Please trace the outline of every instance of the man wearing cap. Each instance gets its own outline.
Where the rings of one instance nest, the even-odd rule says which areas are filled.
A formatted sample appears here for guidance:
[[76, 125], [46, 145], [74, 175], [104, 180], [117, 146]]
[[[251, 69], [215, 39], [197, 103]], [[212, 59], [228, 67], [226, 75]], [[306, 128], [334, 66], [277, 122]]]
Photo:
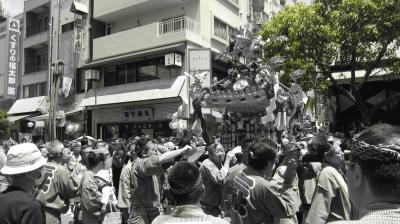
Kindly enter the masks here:
[[57, 140], [49, 142], [45, 144], [48, 151], [48, 162], [44, 166], [41, 179], [33, 194], [33, 196], [37, 199], [44, 205], [46, 217], [46, 223], [50, 223], [54, 224], [61, 223], [61, 213], [66, 212], [68, 209], [70, 199], [76, 197], [78, 192], [78, 180], [74, 180], [67, 168], [62, 165], [65, 158], [63, 154], [64, 150], [63, 144]]
[[133, 164], [131, 170], [131, 214], [129, 218], [130, 222], [136, 223], [138, 220], [142, 220], [145, 224], [150, 224], [154, 218], [160, 215], [161, 204], [160, 203], [160, 185], [157, 177], [165, 173], [165, 169], [164, 165], [173, 161], [177, 157], [183, 155], [190, 155], [194, 153], [196, 149], [196, 147], [186, 145], [185, 147], [159, 155], [156, 155], [157, 151], [156, 147], [148, 137], [142, 137], [138, 141], [136, 146], [137, 158]]
[[36, 179], [40, 178], [41, 174], [41, 169], [47, 160], [42, 155], [38, 148], [33, 143], [24, 143], [17, 145], [11, 147], [7, 154], [7, 161], [5, 165], [1, 170], [2, 174], [7, 176], [10, 181], [10, 184], [6, 190], [0, 194], [0, 223], [38, 224], [45, 224], [45, 218], [41, 204], [32, 195], [32, 190]]
[[200, 197], [204, 188], [203, 186], [199, 169], [194, 163], [188, 162], [178, 162], [169, 170], [168, 177], [168, 181], [170, 188], [170, 192], [177, 206], [170, 215], [160, 215], [151, 223], [155, 224], [170, 223], [172, 224], [177, 223], [198, 223], [221, 224], [227, 224], [228, 222], [220, 218], [205, 214], [200, 206]]
[[353, 137], [350, 159], [347, 168], [348, 189], [353, 206], [357, 207], [358, 213], [355, 221], [344, 221], [332, 222], [336, 224], [395, 224], [400, 223], [400, 127], [387, 124], [378, 124], [370, 127]]

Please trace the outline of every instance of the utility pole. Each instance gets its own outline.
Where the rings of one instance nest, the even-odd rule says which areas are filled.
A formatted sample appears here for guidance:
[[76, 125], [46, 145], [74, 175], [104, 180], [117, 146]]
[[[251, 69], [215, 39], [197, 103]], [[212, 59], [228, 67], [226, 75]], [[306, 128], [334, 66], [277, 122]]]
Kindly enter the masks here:
[[[60, 14], [61, 8], [60, 1], [62, 0], [57, 0], [58, 15], [57, 16], [57, 26], [56, 30], [57, 40], [57, 44], [55, 49], [56, 53], [55, 52], [56, 59], [51, 65], [50, 70], [51, 68], [50, 77], [50, 100], [49, 123], [49, 128], [50, 140], [56, 140], [57, 136], [56, 135], [56, 116], [58, 104], [58, 91], [60, 83], [60, 78], [63, 74], [64, 70], [64, 63], [60, 60], [59, 55], [60, 28]], [[50, 42], [53, 42], [54, 38], [52, 33]], [[52, 29], [54, 25], [54, 19], [52, 16], [52, 25], [53, 23]], [[51, 52], [53, 52], [53, 44], [51, 44]]]

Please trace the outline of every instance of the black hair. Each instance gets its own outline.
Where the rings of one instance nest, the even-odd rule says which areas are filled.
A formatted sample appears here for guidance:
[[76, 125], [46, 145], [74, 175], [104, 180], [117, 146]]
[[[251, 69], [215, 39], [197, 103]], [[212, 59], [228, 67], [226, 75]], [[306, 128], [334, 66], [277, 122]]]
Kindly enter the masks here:
[[87, 157], [87, 163], [88, 169], [92, 169], [97, 166], [100, 162], [104, 162], [105, 161], [105, 157], [104, 154], [100, 153], [90, 152]]
[[[200, 171], [198, 167], [192, 162], [181, 161], [176, 163], [169, 173], [168, 176], [168, 183], [172, 189], [184, 189], [189, 187], [195, 186], [198, 181], [200, 177]], [[194, 187], [193, 191], [186, 193], [178, 194], [171, 191], [171, 194], [177, 204], [180, 205], [194, 203], [198, 201], [201, 195], [201, 188], [197, 187]]]
[[[387, 195], [391, 196], [395, 195], [400, 198], [400, 162], [386, 162], [377, 160], [373, 158], [365, 160], [361, 158], [354, 154], [353, 153], [350, 160], [359, 164], [363, 172], [368, 178], [371, 187], [373, 191], [376, 195]], [[372, 126], [361, 132], [357, 139], [357, 140], [366, 142], [371, 145], [377, 145], [381, 144], [388, 145], [394, 144], [400, 147], [399, 143], [400, 141], [400, 127], [388, 124], [378, 124]], [[396, 151], [400, 153], [400, 149]]]
[[252, 167], [258, 170], [264, 169], [268, 164], [268, 162], [274, 162], [277, 158], [277, 152], [278, 146], [276, 142], [268, 138], [261, 138], [263, 139], [258, 139], [253, 141], [249, 146], [248, 151], [248, 164]]
[[135, 151], [137, 155], [137, 156], [141, 158], [143, 156], [143, 152], [149, 148], [147, 148], [145, 147], [148, 142], [152, 140], [149, 137], [145, 136], [141, 136], [138, 140], [135, 147]]

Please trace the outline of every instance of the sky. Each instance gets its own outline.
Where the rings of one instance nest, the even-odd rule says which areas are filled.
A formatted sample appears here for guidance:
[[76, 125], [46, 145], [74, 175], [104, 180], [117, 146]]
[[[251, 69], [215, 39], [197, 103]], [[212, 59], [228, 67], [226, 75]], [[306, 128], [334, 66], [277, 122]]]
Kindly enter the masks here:
[[8, 13], [9, 11], [10, 16], [14, 16], [22, 13], [23, 12], [24, 4], [24, 0], [0, 0], [2, 3], [3, 9], [5, 9]]

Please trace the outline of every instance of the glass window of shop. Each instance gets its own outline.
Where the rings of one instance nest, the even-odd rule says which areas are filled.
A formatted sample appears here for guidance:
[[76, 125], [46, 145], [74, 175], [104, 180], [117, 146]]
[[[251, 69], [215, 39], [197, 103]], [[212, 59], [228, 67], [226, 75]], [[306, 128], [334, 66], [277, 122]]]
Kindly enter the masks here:
[[47, 95], [47, 89], [46, 82], [42, 82], [44, 83], [40, 83], [29, 85], [27, 85], [23, 86], [23, 98], [28, 98], [32, 97], [43, 96]]
[[103, 73], [104, 75], [104, 87], [124, 84], [137, 82], [146, 81], [157, 79], [168, 79], [172, 77], [178, 76], [180, 74], [181, 68], [177, 67], [165, 67], [164, 57], [153, 59], [145, 61], [127, 63], [115, 65], [106, 66]]
[[157, 64], [156, 60], [149, 60], [151, 61], [146, 61], [140, 62], [138, 66], [138, 70], [139, 80], [142, 81], [146, 81], [151, 80], [158, 79], [157, 74]]
[[169, 122], [165, 121], [159, 121], [161, 122], [154, 121], [156, 122], [140, 122], [122, 123], [102, 124], [98, 124], [98, 131], [102, 138], [104, 139], [123, 138], [127, 139], [131, 137], [140, 136], [144, 134], [148, 134], [150, 136], [155, 138], [160, 136], [161, 137], [168, 137], [172, 135], [172, 131], [169, 127]]

